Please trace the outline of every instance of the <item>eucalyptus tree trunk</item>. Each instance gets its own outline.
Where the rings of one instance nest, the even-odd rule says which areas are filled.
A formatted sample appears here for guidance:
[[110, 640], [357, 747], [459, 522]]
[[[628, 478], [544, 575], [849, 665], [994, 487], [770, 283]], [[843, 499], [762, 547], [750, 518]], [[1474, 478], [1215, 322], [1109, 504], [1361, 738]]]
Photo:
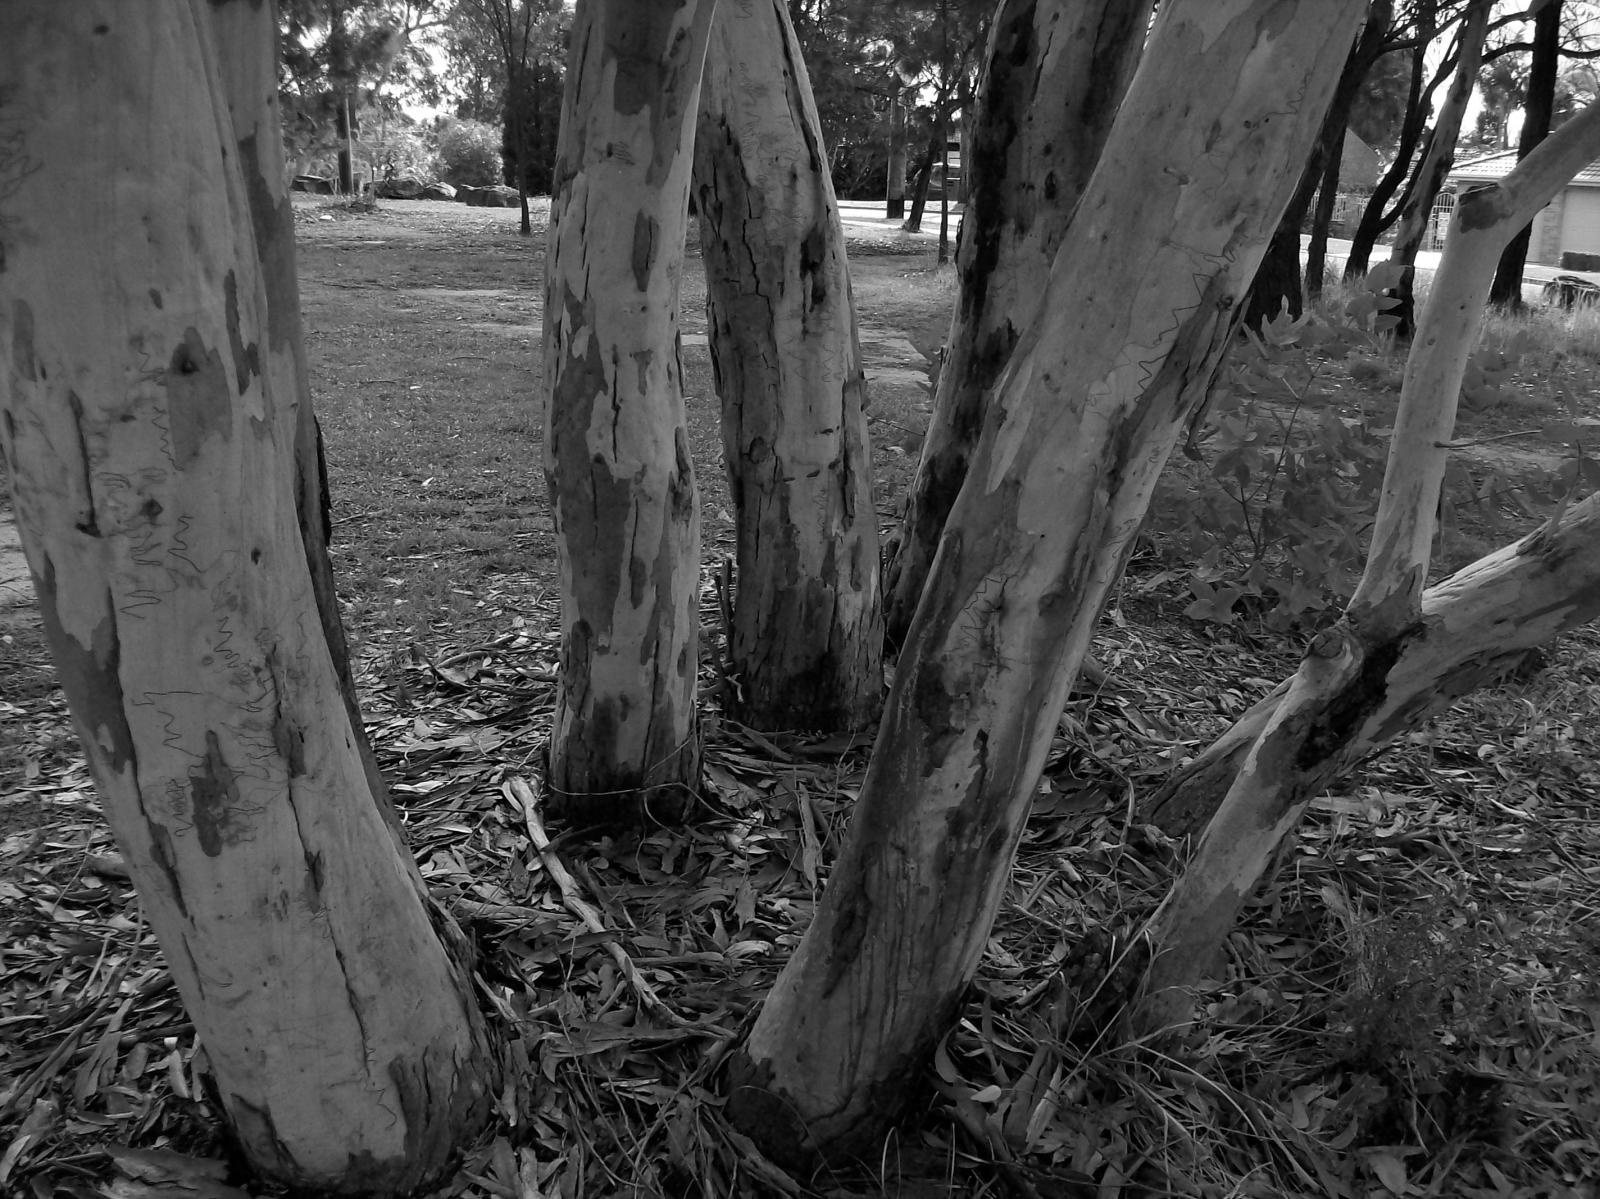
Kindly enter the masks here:
[[1600, 513], [1592, 502], [1507, 549], [1488, 557], [1424, 595], [1440, 492], [1465, 364], [1480, 332], [1483, 311], [1501, 253], [1514, 235], [1580, 170], [1600, 154], [1600, 106], [1591, 106], [1530, 154], [1507, 179], [1462, 195], [1407, 366], [1367, 567], [1341, 623], [1316, 636], [1294, 677], [1243, 721], [1259, 731], [1242, 754], [1226, 796], [1198, 842], [1194, 857], [1148, 933], [1154, 956], [1135, 1024], [1150, 1032], [1187, 1021], [1191, 1004], [1188, 988], [1207, 971], [1280, 840], [1298, 824], [1308, 803], [1355, 759], [1419, 722], [1425, 714], [1497, 673], [1507, 658], [1591, 618], [1599, 608]]
[[703, 82], [694, 156], [694, 183], [707, 281], [710, 344], [722, 414], [722, 434], [737, 531], [737, 584], [729, 649], [736, 686], [733, 715], [756, 728], [859, 729], [878, 716], [883, 688], [878, 539], [864, 403], [865, 391], [844, 242], [812, 93], [784, 0], [750, 0], [749, 5], [723, 4], [714, 19]]
[[5, 269], [0, 276], [0, 440], [12, 478], [17, 519], [52, 653], [102, 803], [180, 993], [206, 1049], [220, 1102], [243, 1152], [262, 1174], [291, 1187], [330, 1192], [411, 1191], [440, 1178], [488, 1110], [493, 1070], [467, 976], [440, 945], [415, 870], [402, 856], [365, 771], [310, 576], [296, 508], [297, 400], [282, 338], [299, 336], [267, 291], [287, 277], [261, 265], [252, 206], [236, 129], [252, 122], [272, 158], [282, 140], [264, 91], [228, 110], [213, 50], [210, 0], [142, 3], [19, 1], [0, 10], [0, 77], [6, 78], [10, 174], [0, 204]]
[[1415, 323], [1415, 262], [1430, 220], [1432, 207], [1453, 162], [1460, 127], [1475, 86], [1492, 5], [1491, 0], [1475, 0], [1466, 11], [1458, 41], [1455, 73], [1435, 116], [1434, 125], [1423, 154], [1414, 171], [1396, 227], [1390, 261], [1404, 267], [1397, 290], [1399, 302], [1395, 335], [1402, 338], [1411, 338]]
[[690, 0], [674, 7], [645, 0], [580, 0], [574, 19], [550, 221], [544, 328], [547, 475], [558, 537], [562, 634], [561, 676], [549, 753], [552, 806], [584, 821], [601, 823], [684, 812], [698, 784], [700, 755], [695, 703], [698, 656], [699, 507], [685, 422], [678, 333], [679, 282], [686, 231], [693, 131], [713, 0]]
[[293, 470], [298, 522], [322, 629], [329, 646], [370, 787], [393, 826], [397, 840], [403, 840], [361, 718], [329, 553], [332, 525], [321, 432], [313, 408], [302, 328], [295, 253], [293, 209], [281, 152], [281, 120], [277, 73], [277, 25], [270, 7], [247, 0], [220, 0], [212, 5], [210, 24], [219, 65], [219, 74], [254, 228], [257, 257], [266, 299], [267, 339], [260, 352], [275, 394], [294, 404], [296, 414]]
[[984, 76], [980, 84], [971, 162], [962, 164], [971, 189], [955, 255], [960, 289], [927, 434], [885, 580], [886, 636], [892, 647], [904, 643], [947, 517], [964, 480], [984, 415], [986, 397], [1009, 361], [1020, 336], [1036, 317], [1053, 261], [1079, 197], [1095, 165], [1142, 47], [1153, 0], [1005, 0], [995, 15]]
[[1355, 35], [1362, 0], [1178, 0], [1162, 5], [1144, 54], [1056, 261], [1041, 308], [999, 383], [904, 650], [849, 836], [808, 932], [778, 980], [731, 1065], [728, 1112], [771, 1156], [871, 1152], [951, 1021], [983, 951], [1060, 710], [1087, 646], [1090, 625], [1135, 534], [1161, 468], [1226, 346], [1234, 315], [1320, 123], [1343, 57], [1324, 52]]

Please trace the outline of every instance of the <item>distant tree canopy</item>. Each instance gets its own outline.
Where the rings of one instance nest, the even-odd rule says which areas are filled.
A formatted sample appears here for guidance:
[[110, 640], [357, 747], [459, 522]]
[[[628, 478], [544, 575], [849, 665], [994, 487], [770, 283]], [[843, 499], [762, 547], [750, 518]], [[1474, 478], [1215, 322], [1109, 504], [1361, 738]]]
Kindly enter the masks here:
[[458, 117], [495, 124], [500, 130], [501, 167], [497, 172], [497, 180], [516, 187], [521, 170], [523, 188], [528, 194], [548, 193], [555, 154], [571, 12], [557, 0], [456, 0], [440, 45], [447, 64], [446, 88]]
[[900, 96], [914, 117], [908, 135], [914, 145], [927, 142], [941, 113], [946, 120], [971, 100], [993, 5], [984, 0], [923, 0], [903, 4], [880, 0], [790, 0], [789, 9], [813, 85], [836, 191], [845, 198], [881, 197], [889, 150], [891, 97]]
[[[375, 116], [380, 142], [389, 141], [388, 122], [401, 119], [400, 94], [426, 103], [439, 99], [439, 84], [430, 55], [415, 35], [440, 25], [444, 17], [436, 0], [280, 0], [278, 7], [279, 41], [279, 83], [286, 156], [293, 161], [337, 153], [342, 188], [353, 185], [350, 149]], [[374, 174], [416, 156], [389, 148], [366, 147]]]

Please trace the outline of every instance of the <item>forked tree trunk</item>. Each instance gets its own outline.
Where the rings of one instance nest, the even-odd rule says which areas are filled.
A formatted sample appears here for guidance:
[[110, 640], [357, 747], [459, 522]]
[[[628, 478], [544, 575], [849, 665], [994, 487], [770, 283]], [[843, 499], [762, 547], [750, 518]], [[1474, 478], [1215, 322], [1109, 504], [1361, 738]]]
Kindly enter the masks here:
[[[0, 11], [0, 72], [10, 87], [8, 142], [27, 169], [11, 176], [0, 204], [6, 268], [0, 275], [0, 434], [13, 482], [17, 518], [52, 652], [103, 806], [212, 1067], [218, 1094], [243, 1151], [263, 1174], [293, 1187], [340, 1192], [409, 1191], [440, 1177], [487, 1110], [493, 1072], [467, 977], [439, 944], [412, 867], [402, 859], [366, 775], [314, 595], [295, 505], [296, 395], [278, 391], [287, 372], [252, 228], [253, 212], [212, 54], [209, 0], [125, 4], [17, 2]], [[270, 119], [258, 132], [275, 157], [281, 134]]]
[[1134, 1022], [1144, 1032], [1186, 1022], [1192, 1005], [1188, 988], [1207, 971], [1280, 840], [1298, 824], [1308, 802], [1357, 757], [1405, 730], [1441, 704], [1435, 693], [1459, 695], [1492, 674], [1499, 663], [1592, 616], [1600, 605], [1594, 551], [1600, 544], [1600, 517], [1593, 502], [1514, 546], [1473, 565], [1433, 591], [1431, 604], [1423, 593], [1440, 492], [1466, 359], [1476, 342], [1490, 286], [1504, 246], [1576, 173], [1600, 154], [1600, 106], [1592, 106], [1532, 153], [1501, 183], [1469, 191], [1459, 201], [1444, 254], [1408, 363], [1367, 568], [1341, 624], [1320, 633], [1268, 715], [1246, 715], [1261, 731], [1244, 753], [1226, 797], [1199, 840], [1194, 857], [1149, 932], [1154, 958]]
[[707, 280], [710, 344], [721, 407], [723, 442], [737, 529], [737, 585], [729, 653], [737, 683], [733, 715], [756, 728], [859, 729], [877, 717], [883, 691], [878, 541], [864, 405], [865, 391], [843, 237], [812, 93], [784, 0], [753, 0], [747, 5], [723, 4], [714, 20], [703, 83], [694, 157], [694, 182]]
[[704, 56], [715, 0], [689, 0], [674, 7], [647, 0], [580, 0], [574, 19], [550, 221], [544, 332], [547, 473], [558, 538], [562, 620], [562, 670], [548, 759], [553, 808], [598, 824], [637, 817], [646, 809], [668, 817], [685, 811], [698, 784], [700, 760], [695, 701], [698, 654], [699, 507], [685, 422], [678, 331], [679, 290], [694, 128]]
[[984, 77], [980, 84], [971, 160], [962, 166], [972, 185], [955, 255], [960, 290], [928, 429], [885, 581], [886, 636], [893, 647], [904, 642], [948, 515], [963, 482], [983, 419], [986, 397], [1010, 359], [1022, 331], [1031, 324], [1077, 200], [1093, 170], [1139, 54], [1148, 24], [1151, 0], [1006, 0], [995, 15]]
[[1396, 228], [1390, 261], [1404, 267], [1397, 290], [1398, 302], [1395, 336], [1410, 339], [1415, 325], [1415, 262], [1428, 228], [1432, 207], [1453, 162], [1460, 127], [1475, 86], [1491, 8], [1491, 0], [1475, 0], [1465, 14], [1458, 42], [1456, 72], [1436, 115], [1433, 129], [1422, 157], [1414, 171]]
[[785, 1157], [871, 1151], [946, 1029], [981, 956], [1060, 710], [1087, 645], [1090, 614], [1097, 611], [1138, 525], [1161, 467], [1200, 394], [1191, 380], [1206, 377], [1225, 351], [1233, 314], [1297, 178], [1341, 64], [1325, 46], [1349, 44], [1364, 5], [1358, 0], [1182, 0], [1162, 5], [1145, 54], [1080, 204], [1073, 235], [1061, 246], [1041, 310], [999, 384], [904, 651], [847, 843], [810, 927], [731, 1064], [728, 1112], [769, 1153]]
[[[1520, 665], [1529, 651], [1600, 615], [1600, 497], [1592, 497], [1566, 514], [1554, 530], [1541, 530], [1466, 567], [1424, 592], [1418, 624], [1381, 681], [1382, 699], [1353, 724], [1348, 741], [1332, 749], [1327, 786], [1367, 758], [1471, 692], [1504, 679]], [[1253, 745], [1272, 720], [1290, 686], [1286, 679], [1192, 761], [1182, 767], [1139, 809], [1141, 821], [1155, 824], [1172, 837], [1198, 836], [1215, 814], [1239, 774]]]

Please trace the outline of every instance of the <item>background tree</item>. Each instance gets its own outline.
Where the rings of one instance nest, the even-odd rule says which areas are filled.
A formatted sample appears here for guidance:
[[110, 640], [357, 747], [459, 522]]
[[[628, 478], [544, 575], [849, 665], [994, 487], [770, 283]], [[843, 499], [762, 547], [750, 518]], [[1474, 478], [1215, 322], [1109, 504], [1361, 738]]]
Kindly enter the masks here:
[[545, 303], [544, 378], [546, 466], [559, 550], [562, 638], [561, 674], [549, 753], [549, 774], [554, 805], [582, 819], [601, 822], [687, 808], [700, 781], [696, 689], [698, 658], [699, 507], [685, 425], [678, 346], [678, 286], [686, 231], [693, 131], [713, 0], [691, 0], [671, 11], [651, 0], [581, 0], [575, 12], [550, 225]]
[[[522, 196], [551, 193], [564, 85], [564, 70], [570, 13], [563, 5], [551, 4], [541, 14], [530, 61], [517, 71], [508, 85], [509, 96], [504, 131], [503, 151], [506, 180], [519, 187]], [[516, 112], [515, 128], [509, 114]]]
[[[1545, 139], [1551, 128], [1559, 74], [1562, 5], [1561, 0], [1546, 0], [1534, 17], [1533, 48], [1523, 107], [1523, 120], [1518, 140], [1518, 160], [1523, 160]], [[1522, 307], [1522, 284], [1531, 234], [1531, 224], [1511, 240], [1506, 247], [1490, 293], [1491, 302], [1514, 309]]]
[[[562, 70], [559, 63], [565, 54], [565, 8], [554, 0], [459, 0], [452, 18], [455, 29], [449, 43], [472, 72], [473, 87], [485, 87], [490, 79], [498, 82], [500, 93], [497, 115], [502, 127], [502, 154], [505, 182], [518, 189], [523, 237], [533, 234], [527, 196], [533, 191], [549, 191], [560, 115]], [[493, 63], [486, 61], [480, 43], [487, 38], [499, 52]]]
[[1411, 175], [1438, 88], [1451, 78], [1457, 56], [1447, 53], [1438, 63], [1430, 63], [1430, 50], [1436, 38], [1448, 34], [1463, 10], [1442, 5], [1438, 0], [1414, 0], [1405, 11], [1409, 65], [1404, 110], [1394, 154], [1367, 201], [1353, 233], [1344, 272], [1347, 282], [1365, 276], [1374, 247], [1400, 214], [1404, 199], [1390, 206]]
[[1456, 140], [1474, 87], [1492, 7], [1492, 0], [1476, 0], [1464, 14], [1456, 46], [1454, 75], [1436, 114], [1422, 154], [1413, 173], [1400, 211], [1389, 261], [1402, 268], [1395, 291], [1399, 302], [1393, 313], [1396, 319], [1394, 330], [1398, 337], [1409, 338], [1414, 325], [1415, 260], [1425, 237], [1434, 202], [1453, 163]]
[[[493, 1076], [468, 977], [436, 935], [416, 868], [405, 856], [364, 766], [307, 558], [319, 552], [301, 538], [322, 516], [308, 511], [292, 262], [286, 259], [268, 6], [168, 1], [152, 5], [17, 3], [0, 13], [0, 67], [20, 103], [8, 107], [8, 141], [29, 163], [6, 190], [0, 311], [13, 336], [1, 340], [0, 439], [47, 636], [103, 805], [184, 1002], [205, 1044], [219, 1099], [242, 1151], [261, 1172], [289, 1186], [354, 1193], [415, 1189], [439, 1177], [487, 1109]], [[109, 163], [120, 184], [101, 186]], [[272, 213], [263, 243], [254, 231]]]
[[292, 115], [291, 129], [301, 153], [331, 145], [337, 156], [337, 188], [342, 195], [355, 191], [354, 146], [362, 104], [375, 100], [383, 83], [399, 67], [425, 76], [432, 64], [415, 36], [438, 25], [442, 19], [432, 0], [281, 0], [278, 6], [281, 33], [280, 76], [284, 88], [283, 109]]
[[1058, 254], [1038, 319], [1024, 336], [997, 391], [901, 658], [849, 836], [811, 924], [731, 1064], [728, 1112], [771, 1156], [844, 1153], [871, 1148], [942, 1035], [979, 960], [1063, 702], [1088, 644], [1090, 626], [1138, 528], [1157, 474], [1226, 349], [1238, 303], [1293, 188], [1343, 62], [1325, 49], [1354, 39], [1365, 4], [1278, 0], [1190, 3], [1162, 4], [1144, 55]]
[[705, 72], [694, 152], [694, 187], [707, 280], [708, 323], [737, 538], [737, 582], [729, 649], [735, 684], [729, 705], [737, 718], [758, 728], [859, 729], [878, 715], [882, 689], [879, 559], [859, 346], [842, 230], [821, 139], [821, 129], [795, 33], [781, 0], [754, 0], [746, 7], [726, 3], [717, 9]]
[[1301, 279], [1301, 231], [1319, 186], [1325, 195], [1335, 195], [1350, 115], [1370, 69], [1391, 45], [1392, 0], [1372, 0], [1361, 34], [1351, 47], [1321, 131], [1309, 155], [1300, 182], [1269, 245], [1247, 299], [1244, 321], [1251, 329], [1259, 329], [1263, 321], [1274, 319], [1284, 311], [1297, 320], [1304, 312]]

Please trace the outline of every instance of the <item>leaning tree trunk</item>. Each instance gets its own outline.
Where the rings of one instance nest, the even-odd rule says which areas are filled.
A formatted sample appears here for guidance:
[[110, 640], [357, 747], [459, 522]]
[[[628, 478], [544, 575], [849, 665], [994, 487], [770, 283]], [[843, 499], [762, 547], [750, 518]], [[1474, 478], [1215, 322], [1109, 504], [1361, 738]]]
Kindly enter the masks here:
[[1087, 646], [1089, 625], [1138, 526], [1159, 471], [1200, 396], [1192, 380], [1206, 377], [1225, 351], [1234, 314], [1321, 121], [1340, 63], [1322, 50], [1354, 36], [1361, 0], [1179, 0], [1162, 5], [1143, 59], [1079, 205], [1078, 228], [1060, 249], [1040, 311], [999, 384], [905, 648], [849, 836], [812, 923], [731, 1064], [728, 1114], [769, 1153], [785, 1157], [870, 1151], [952, 1019], [981, 956], [1062, 704]]
[[679, 279], [686, 233], [692, 138], [708, 31], [716, 0], [688, 0], [675, 8], [646, 0], [581, 0], [575, 13], [551, 210], [545, 307], [546, 469], [558, 537], [562, 622], [561, 676], [548, 759], [553, 807], [593, 823], [682, 813], [692, 799], [700, 775], [695, 696], [698, 661], [699, 509], [685, 421], [678, 336]]
[[1052, 263], [1078, 199], [1093, 170], [1143, 44], [1152, 0], [1006, 0], [994, 17], [986, 71], [980, 85], [972, 157], [962, 171], [972, 184], [955, 255], [960, 289], [922, 453], [885, 578], [886, 637], [893, 647], [904, 643], [948, 514], [962, 485], [984, 415], [986, 397], [1007, 364], [1022, 332], [1035, 319]]
[[1492, 3], [1488, 0], [1477, 0], [1466, 12], [1458, 42], [1456, 72], [1438, 111], [1427, 148], [1415, 170], [1401, 210], [1389, 261], [1404, 267], [1396, 291], [1400, 303], [1394, 311], [1397, 322], [1394, 329], [1396, 337], [1410, 339], [1415, 323], [1415, 262], [1428, 226], [1433, 205], [1452, 164], [1460, 127], [1475, 85]]
[[756, 728], [859, 729], [877, 717], [883, 691], [878, 543], [859, 347], [843, 237], [812, 93], [784, 0], [753, 0], [746, 6], [722, 5], [714, 21], [704, 77], [694, 157], [694, 184], [706, 272], [710, 339], [737, 533], [737, 584], [729, 649], [736, 686], [733, 715]]
[[[487, 1110], [493, 1075], [469, 982], [435, 935], [414, 870], [402, 858], [365, 773], [309, 575], [296, 506], [297, 394], [284, 384], [277, 310], [252, 230], [255, 216], [212, 54], [209, 0], [125, 4], [17, 2], [0, 11], [0, 73], [9, 83], [7, 138], [16, 164], [0, 202], [5, 269], [0, 275], [0, 436], [13, 482], [16, 514], [53, 657], [108, 818], [211, 1065], [218, 1095], [243, 1152], [261, 1172], [291, 1187], [341, 1192], [406, 1191], [440, 1177]], [[282, 136], [263, 105], [260, 138], [275, 151]]]
[[1187, 1021], [1191, 986], [1206, 972], [1281, 839], [1297, 825], [1308, 803], [1357, 757], [1399, 734], [1441, 703], [1435, 693], [1460, 694], [1493, 674], [1502, 661], [1595, 614], [1599, 513], [1588, 503], [1562, 529], [1558, 514], [1544, 530], [1475, 565], [1435, 590], [1431, 606], [1422, 592], [1465, 362], [1477, 339], [1489, 290], [1503, 247], [1574, 175], [1600, 153], [1600, 106], [1592, 106], [1525, 159], [1510, 177], [1462, 196], [1408, 364], [1367, 566], [1342, 622], [1315, 637], [1296, 675], [1276, 695], [1270, 713], [1244, 718], [1261, 729], [1240, 760], [1227, 795], [1199, 840], [1194, 857], [1148, 933], [1154, 957], [1134, 1022], [1144, 1032]]

